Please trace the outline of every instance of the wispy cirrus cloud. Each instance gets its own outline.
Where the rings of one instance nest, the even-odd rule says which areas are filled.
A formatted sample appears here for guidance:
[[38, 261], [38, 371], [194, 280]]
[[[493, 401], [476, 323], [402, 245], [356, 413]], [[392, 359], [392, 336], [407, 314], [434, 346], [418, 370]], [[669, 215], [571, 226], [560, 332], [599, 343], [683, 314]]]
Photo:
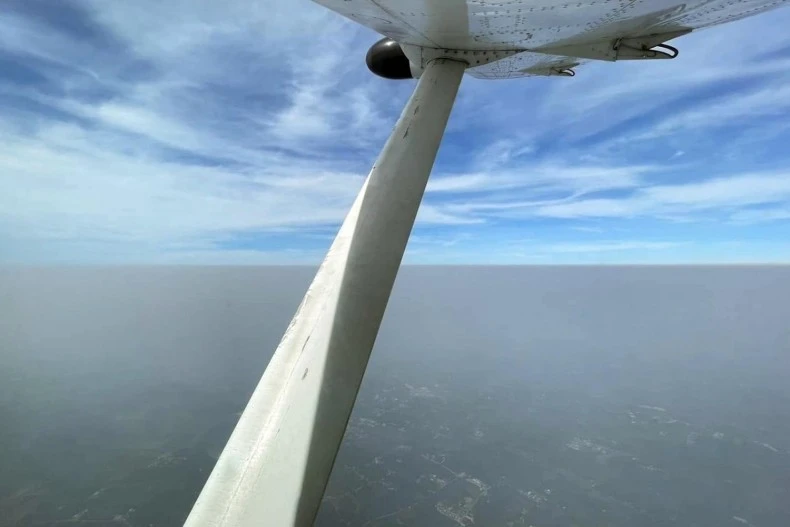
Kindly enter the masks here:
[[[290, 3], [241, 0], [106, 2], [98, 0], [52, 2], [12, 0], [0, 16], [0, 260], [19, 262], [315, 262], [321, 257], [415, 83], [384, 81], [367, 73], [363, 54], [377, 36], [306, 0]], [[790, 36], [776, 28], [790, 24], [790, 9], [679, 38], [682, 55], [676, 61], [585, 65], [574, 79], [541, 78], [496, 82], [465, 79], [418, 219], [411, 261], [508, 262], [592, 260], [677, 258], [708, 243], [722, 250], [702, 254], [726, 260], [728, 241], [760, 238], [762, 254], [783, 255], [778, 229], [789, 221], [787, 87], [790, 83]]]
[[722, 219], [730, 219], [736, 214], [745, 212], [749, 207], [786, 202], [790, 197], [790, 173], [747, 174], [674, 185], [659, 185], [642, 187], [630, 195], [619, 199], [609, 198], [579, 200], [571, 203], [540, 206], [534, 212], [539, 215], [568, 218], [581, 216], [608, 217], [630, 217], [644, 215], [652, 215], [658, 217], [676, 215], [693, 215], [699, 213], [715, 212]]
[[594, 243], [564, 243], [545, 246], [538, 248], [538, 252], [557, 253], [593, 253], [617, 251], [634, 251], [632, 250], [646, 251], [663, 250], [676, 247], [683, 244], [676, 242], [648, 241], [619, 240], [617, 241], [601, 241]]

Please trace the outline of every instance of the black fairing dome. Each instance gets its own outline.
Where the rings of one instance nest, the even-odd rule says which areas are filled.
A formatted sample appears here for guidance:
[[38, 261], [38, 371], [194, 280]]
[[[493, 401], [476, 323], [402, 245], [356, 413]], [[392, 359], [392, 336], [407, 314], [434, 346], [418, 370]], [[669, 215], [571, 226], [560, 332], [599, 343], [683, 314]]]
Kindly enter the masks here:
[[394, 40], [390, 38], [383, 38], [371, 46], [366, 56], [366, 63], [371, 72], [381, 77], [389, 79], [408, 79], [413, 78], [409, 61], [399, 44]]

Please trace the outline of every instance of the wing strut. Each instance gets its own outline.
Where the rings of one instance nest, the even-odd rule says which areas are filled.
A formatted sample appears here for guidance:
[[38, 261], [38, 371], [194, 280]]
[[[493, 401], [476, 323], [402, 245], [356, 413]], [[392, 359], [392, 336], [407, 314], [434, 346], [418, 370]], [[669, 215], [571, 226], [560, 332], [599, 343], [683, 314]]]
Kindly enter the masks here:
[[429, 63], [340, 229], [314, 279], [186, 521], [187, 527], [210, 526], [311, 525], [317, 512], [373, 346], [466, 64], [444, 58]]

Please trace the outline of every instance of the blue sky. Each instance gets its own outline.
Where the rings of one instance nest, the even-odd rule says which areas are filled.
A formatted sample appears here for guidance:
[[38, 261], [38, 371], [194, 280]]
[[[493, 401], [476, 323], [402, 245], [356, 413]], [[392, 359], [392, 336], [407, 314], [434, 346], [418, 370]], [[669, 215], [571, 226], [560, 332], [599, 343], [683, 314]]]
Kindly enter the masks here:
[[[386, 81], [367, 72], [364, 55], [378, 36], [306, 0], [279, 2], [247, 0], [139, 0], [134, 2], [5, 0], [0, 21], [0, 263], [197, 263], [246, 264], [319, 262], [414, 85], [414, 81]], [[790, 32], [790, 9], [786, 8], [674, 40], [682, 54], [674, 61], [585, 64], [574, 77], [484, 81], [467, 77], [463, 82], [405, 260], [411, 263], [671, 263], [790, 262]]]

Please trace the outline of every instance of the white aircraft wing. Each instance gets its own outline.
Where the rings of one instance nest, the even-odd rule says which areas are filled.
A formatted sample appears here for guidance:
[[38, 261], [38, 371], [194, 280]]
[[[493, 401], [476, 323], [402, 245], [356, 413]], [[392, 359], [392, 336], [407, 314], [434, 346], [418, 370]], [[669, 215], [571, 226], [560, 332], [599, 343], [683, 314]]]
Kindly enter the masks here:
[[784, 4], [785, 0], [477, 0], [313, 0], [320, 4], [403, 44], [431, 48], [469, 50], [506, 50], [512, 53], [505, 58], [467, 69], [467, 73], [480, 78], [508, 78], [533, 75], [571, 74], [570, 69], [587, 60], [614, 60], [652, 58], [672, 58], [672, 53], [646, 56], [633, 52], [629, 54], [624, 46], [618, 54], [616, 43], [621, 38], [634, 44], [631, 50], [643, 50], [694, 30], [747, 17]]

